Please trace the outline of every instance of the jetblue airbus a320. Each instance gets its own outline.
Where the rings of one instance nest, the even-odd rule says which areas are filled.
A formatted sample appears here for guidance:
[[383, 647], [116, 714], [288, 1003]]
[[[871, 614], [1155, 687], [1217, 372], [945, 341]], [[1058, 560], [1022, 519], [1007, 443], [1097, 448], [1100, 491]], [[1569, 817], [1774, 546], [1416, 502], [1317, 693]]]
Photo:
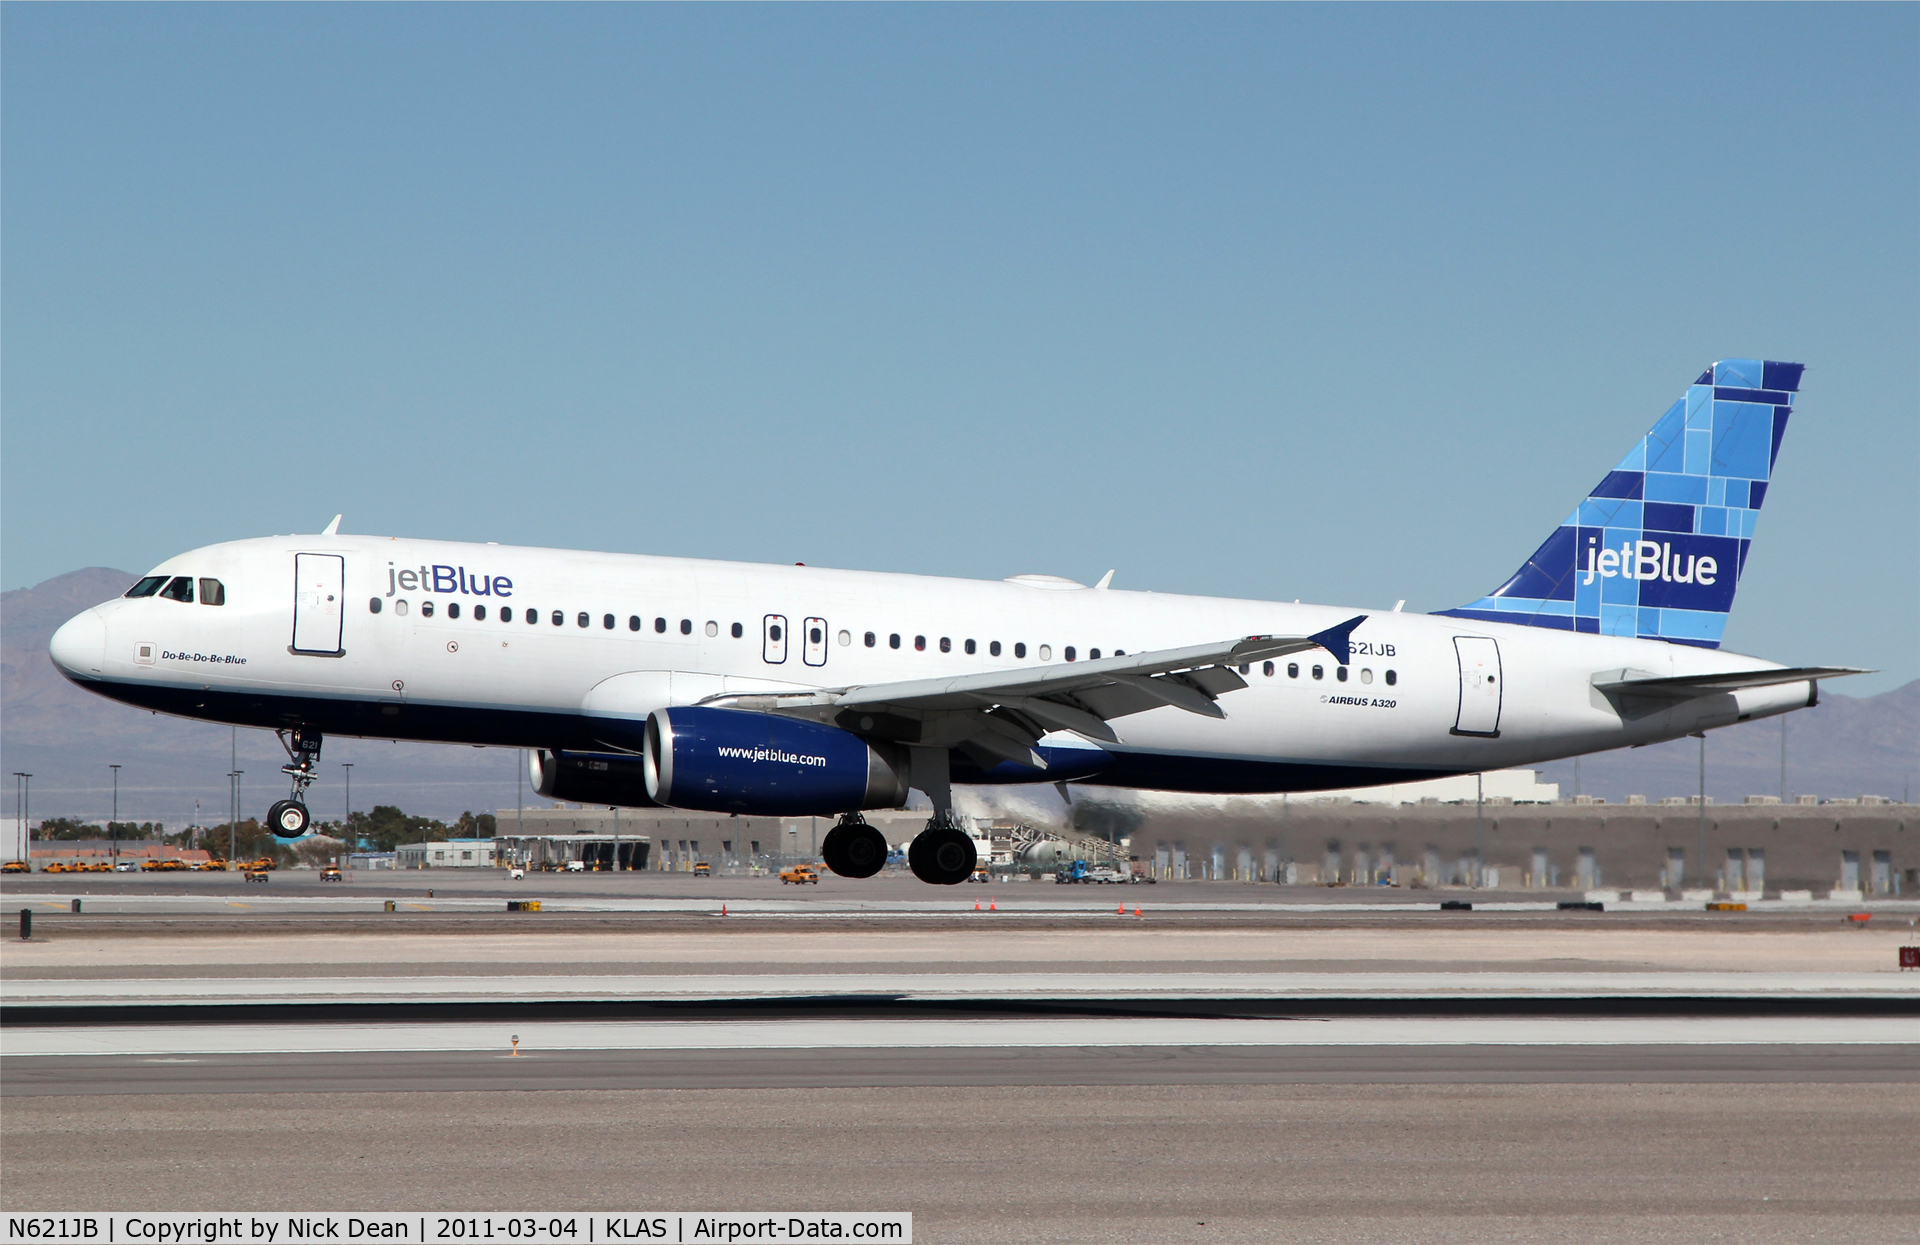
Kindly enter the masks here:
[[1526, 764], [1676, 737], [1813, 705], [1819, 681], [1854, 669], [1784, 666], [1718, 650], [1804, 369], [1797, 364], [1731, 358], [1709, 367], [1503, 586], [1471, 604], [1431, 615], [1135, 592], [1029, 574], [1000, 582], [348, 535], [260, 538], [208, 546], [167, 560], [124, 595], [67, 621], [50, 642], [53, 662], [80, 686], [133, 705], [200, 720], [276, 729], [289, 750], [292, 790], [267, 816], [283, 837], [308, 831], [304, 800], [326, 734], [528, 748], [542, 795], [594, 804], [840, 818], [821, 853], [837, 874], [868, 878], [883, 866], [888, 846], [859, 810], [904, 806], [912, 788], [929, 797], [935, 814], [908, 851], [913, 872], [928, 883], [956, 884], [974, 871], [974, 846], [952, 818], [951, 785], [1074, 782], [1191, 792], [1275, 794], [1398, 782]]

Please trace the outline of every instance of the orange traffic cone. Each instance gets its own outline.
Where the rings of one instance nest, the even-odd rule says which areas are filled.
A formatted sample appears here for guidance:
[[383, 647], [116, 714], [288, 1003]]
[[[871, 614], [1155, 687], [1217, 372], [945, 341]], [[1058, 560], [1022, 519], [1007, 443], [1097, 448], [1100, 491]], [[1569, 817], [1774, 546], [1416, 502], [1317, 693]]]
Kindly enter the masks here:
[[997, 904], [990, 896], [989, 907], [988, 911], [997, 911]]
[[1117, 909], [1117, 914], [1121, 915], [1125, 915], [1125, 910], [1124, 903], [1121, 903]]
[[724, 917], [728, 915], [727, 906], [723, 903], [722, 909], [720, 915]]
[[1134, 915], [1138, 917], [1142, 915], [1140, 907], [1137, 904]]
[[973, 911], [978, 912], [982, 910], [977, 900], [976, 901]]

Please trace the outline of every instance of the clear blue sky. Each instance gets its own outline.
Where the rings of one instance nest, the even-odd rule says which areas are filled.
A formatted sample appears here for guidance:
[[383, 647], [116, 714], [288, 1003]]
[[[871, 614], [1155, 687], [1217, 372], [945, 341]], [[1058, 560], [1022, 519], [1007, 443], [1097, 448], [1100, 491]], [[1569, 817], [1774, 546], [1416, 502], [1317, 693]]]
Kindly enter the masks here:
[[1920, 6], [1900, 5], [1206, 7], [8, 6], [3, 37], [4, 586], [17, 588], [90, 563], [139, 571], [183, 548], [244, 535], [316, 530], [340, 510], [347, 530], [994, 577], [1034, 570], [1151, 589], [1436, 609], [1473, 600], [1503, 580], [1711, 359], [1746, 355], [1803, 361], [1811, 367], [1728, 633], [1728, 646], [1778, 659], [1882, 667], [1841, 690], [1868, 693], [1920, 676], [1920, 244]]

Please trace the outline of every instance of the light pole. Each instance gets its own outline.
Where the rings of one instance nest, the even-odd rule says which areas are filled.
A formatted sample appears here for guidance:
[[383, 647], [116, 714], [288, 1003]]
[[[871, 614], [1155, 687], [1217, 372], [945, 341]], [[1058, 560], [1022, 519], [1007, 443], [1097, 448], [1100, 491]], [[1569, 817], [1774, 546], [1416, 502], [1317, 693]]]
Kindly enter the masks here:
[[231, 868], [237, 855], [237, 817], [240, 800], [240, 776], [245, 772], [235, 769], [229, 773], [230, 785], [229, 853], [228, 864]]
[[353, 847], [353, 834], [351, 822], [351, 769], [354, 763], [342, 763], [342, 767], [345, 772], [345, 813], [344, 830], [346, 846], [343, 854], [348, 858], [341, 863], [350, 865], [350, 858]]
[[112, 772], [113, 790], [109, 827], [111, 847], [110, 852], [116, 872], [118, 864], [117, 835], [117, 778], [121, 764], [110, 764], [109, 767]]
[[16, 805], [21, 847], [20, 859], [30, 865], [30, 834], [27, 825], [30, 809], [30, 781], [32, 773], [15, 772], [17, 797]]
[[1696, 734], [1699, 741], [1699, 791], [1698, 846], [1701, 876], [1703, 881], [1711, 884], [1706, 853], [1705, 754], [1705, 732], [1700, 732]]

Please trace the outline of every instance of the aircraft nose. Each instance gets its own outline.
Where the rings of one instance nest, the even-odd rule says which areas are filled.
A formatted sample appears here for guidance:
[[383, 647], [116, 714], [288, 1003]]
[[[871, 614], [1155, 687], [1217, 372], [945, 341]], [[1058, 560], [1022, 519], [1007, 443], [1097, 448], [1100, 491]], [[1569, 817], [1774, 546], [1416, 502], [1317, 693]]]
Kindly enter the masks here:
[[56, 630], [49, 643], [49, 653], [55, 665], [69, 677], [87, 677], [98, 674], [102, 671], [106, 636], [106, 625], [98, 610], [91, 609], [72, 618]]

